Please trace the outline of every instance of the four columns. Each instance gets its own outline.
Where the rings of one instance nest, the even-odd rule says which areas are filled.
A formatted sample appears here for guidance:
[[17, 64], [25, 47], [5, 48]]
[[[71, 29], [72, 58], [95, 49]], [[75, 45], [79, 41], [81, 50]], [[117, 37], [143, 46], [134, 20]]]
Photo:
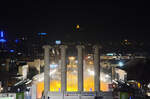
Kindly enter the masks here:
[[[45, 63], [44, 72], [44, 95], [46, 99], [47, 99], [47, 95], [49, 91], [50, 85], [49, 87], [50, 83], [50, 76], [49, 78], [50, 70], [50, 57], [49, 53], [50, 53], [49, 51], [51, 47], [49, 45], [45, 45], [44, 47], [43, 45], [44, 51], [44, 59]], [[100, 47], [98, 45], [94, 45], [96, 46], [93, 46], [94, 52], [94, 73], [95, 71], [94, 80], [94, 87], [96, 92], [100, 92], [100, 55], [99, 51]], [[66, 55], [66, 51], [67, 47], [66, 45], [62, 45], [60, 46], [61, 54], [61, 91], [63, 92], [67, 91], [67, 72]], [[84, 91], [83, 88], [83, 50], [84, 46], [80, 45], [77, 46], [78, 56], [78, 91]]]

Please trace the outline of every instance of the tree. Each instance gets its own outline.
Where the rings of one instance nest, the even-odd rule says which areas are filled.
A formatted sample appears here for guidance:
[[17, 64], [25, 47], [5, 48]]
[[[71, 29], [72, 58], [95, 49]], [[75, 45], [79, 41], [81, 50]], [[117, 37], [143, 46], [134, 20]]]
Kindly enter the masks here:
[[129, 62], [127, 64], [125, 68], [125, 69], [127, 72], [127, 79], [130, 80], [135, 80], [139, 82], [143, 85], [146, 85], [150, 83], [150, 76], [149, 78], [150, 72], [150, 59], [136, 59], [132, 60]]

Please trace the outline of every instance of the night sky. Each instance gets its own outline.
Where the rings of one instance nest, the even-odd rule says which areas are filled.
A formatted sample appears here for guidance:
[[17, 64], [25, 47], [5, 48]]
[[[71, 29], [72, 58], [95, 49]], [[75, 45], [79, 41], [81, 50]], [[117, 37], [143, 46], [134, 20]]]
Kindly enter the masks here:
[[[114, 2], [109, 0], [98, 0], [95, 2], [92, 0], [79, 1], [77, 0], [70, 0], [70, 2], [62, 0], [60, 1], [50, 2], [42, 0], [40, 1], [34, 0], [36, 1], [30, 0], [22, 0], [18, 1], [12, 0], [8, 2], [7, 0], [0, 1], [0, 29], [6, 30], [8, 36], [12, 38], [16, 36], [16, 34], [37, 34], [37, 32], [47, 32], [50, 39], [63, 39], [78, 40], [76, 39], [85, 40], [111, 40], [111, 41], [123, 39], [139, 40], [144, 41], [149, 41], [150, 25], [150, 7], [148, 2], [141, 0], [140, 2], [136, 1], [132, 1], [122, 0], [118, 2]], [[78, 32], [74, 31], [73, 27], [74, 28], [76, 24], [80, 24], [80, 31]]]

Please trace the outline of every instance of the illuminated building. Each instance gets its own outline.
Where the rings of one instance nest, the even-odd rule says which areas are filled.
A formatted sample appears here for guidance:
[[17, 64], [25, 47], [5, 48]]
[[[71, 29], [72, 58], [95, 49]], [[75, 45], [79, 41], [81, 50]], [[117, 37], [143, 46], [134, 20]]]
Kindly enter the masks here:
[[[71, 56], [73, 55], [60, 57], [59, 56], [58, 60], [55, 60], [56, 55], [50, 55], [56, 52], [51, 53], [50, 51], [54, 51], [50, 49], [59, 49], [52, 46], [48, 48], [51, 50], [47, 50], [49, 54], [47, 54], [44, 55], [49, 55], [51, 56], [49, 58], [49, 62], [47, 63], [50, 68], [50, 70], [47, 76], [51, 75], [50, 76], [50, 83], [49, 87], [47, 86], [45, 87], [50, 89], [46, 91], [57, 92], [61, 92], [61, 74], [62, 70], [61, 69], [62, 63], [61, 59], [65, 59], [66, 57], [66, 61], [62, 64], [66, 64], [67, 68], [66, 77], [62, 77], [65, 78], [66, 78], [66, 85], [64, 85], [68, 88], [64, 89], [66, 88], [63, 89], [69, 92], [71, 91], [76, 92], [80, 90], [91, 92], [95, 91], [94, 85], [94, 78], [95, 74], [94, 69], [94, 54], [89, 54], [83, 55], [82, 59], [79, 60], [84, 60], [79, 62], [78, 58], [78, 57], [81, 58], [82, 55], [78, 50], [83, 51], [87, 48], [82, 47], [81, 48], [77, 48], [78, 53], [77, 52], [77, 56]], [[112, 72], [111, 69], [112, 66], [116, 67], [119, 66], [119, 65], [122, 66], [122, 63], [120, 64], [119, 61], [120, 63], [120, 59], [131, 59], [127, 56], [120, 56], [118, 59], [118, 56], [114, 54], [112, 57], [110, 53], [109, 56], [105, 55], [101, 55], [99, 60], [101, 60], [100, 65], [101, 63], [100, 76], [100, 81], [101, 91], [109, 91], [109, 84], [113, 83], [112, 82], [111, 73]], [[37, 96], [40, 98], [44, 89], [44, 81], [43, 83], [44, 77], [44, 73], [42, 73], [42, 74], [34, 77], [35, 84], [37, 85]], [[78, 80], [78, 66], [80, 62], [81, 65], [82, 63], [83, 62], [83, 81], [83, 85], [80, 83], [81, 88], [78, 88], [79, 82], [77, 81], [82, 81], [82, 80]], [[124, 75], [126, 75], [127, 74], [123, 71], [116, 69], [115, 68], [116, 73], [114, 75], [116, 76], [112, 79], [123, 80], [124, 80]], [[62, 55], [61, 48], [62, 47], [58, 46], [60, 50], [60, 55]], [[68, 46], [64, 48], [67, 49]], [[83, 87], [83, 89], [82, 90], [82, 85]], [[81, 55], [80, 57], [78, 56], [80, 55]], [[69, 62], [65, 63], [67, 61]], [[115, 61], [115, 63], [112, 62]], [[121, 61], [121, 62], [125, 62], [123, 61]], [[64, 50], [63, 51], [66, 53]], [[107, 69], [108, 66], [108, 71]], [[82, 74], [79, 74], [80, 75], [82, 75]], [[82, 76], [79, 76], [80, 77], [82, 77]], [[82, 50], [80, 49], [82, 48]], [[47, 68], [46, 70], [48, 70]], [[52, 58], [53, 57], [55, 58]], [[66, 70], [66, 67], [65, 68]]]
[[[45, 66], [47, 66], [45, 70], [46, 71], [45, 73], [34, 77], [34, 82], [37, 86], [37, 96], [38, 98], [41, 97], [43, 90], [46, 89], [45, 94], [50, 91], [53, 92], [64, 92], [62, 91], [75, 92], [79, 91], [82, 92], [86, 92], [95, 91], [100, 92], [100, 90], [103, 91], [108, 91], [108, 84], [112, 83], [111, 82], [111, 76], [102, 71], [100, 72], [101, 68], [100, 70], [99, 62], [100, 64], [99, 48], [100, 47], [96, 46], [93, 47], [95, 55], [94, 53], [93, 57], [95, 58], [93, 58], [89, 56], [83, 56], [83, 51], [84, 47], [80, 46], [81, 45], [77, 46], [77, 50], [78, 52], [77, 57], [73, 56], [69, 56], [67, 59], [65, 55], [67, 47], [66, 45], [61, 45], [60, 50], [61, 52], [60, 63], [55, 63], [55, 65], [54, 66], [54, 62], [50, 62], [50, 58], [48, 53], [52, 47], [48, 46], [43, 47], [45, 48]], [[89, 59], [92, 63], [92, 64], [88, 62], [85, 62]], [[69, 63], [67, 64], [66, 65], [66, 60], [69, 60]], [[44, 79], [43, 80], [43, 76], [46, 76], [47, 79]], [[44, 86], [44, 82], [45, 82], [46, 86]], [[98, 60], [93, 60], [93, 59], [97, 59]], [[85, 58], [87, 57], [88, 59]], [[50, 75], [50, 79], [49, 77]]]
[[[92, 51], [88, 53], [85, 54], [86, 47], [87, 46], [82, 46], [76, 47], [75, 45], [74, 49], [78, 52], [76, 55], [69, 54], [68, 56], [67, 51], [69, 51], [75, 53], [77, 52], [71, 51], [70, 51], [69, 47], [71, 46], [67, 45], [63, 45], [65, 46], [59, 45], [55, 46], [51, 46], [47, 48], [47, 53], [45, 53], [49, 61], [46, 66], [50, 66], [45, 70], [49, 70], [46, 76], [49, 77], [50, 75], [50, 83], [46, 81], [45, 81], [47, 84], [46, 88], [50, 88], [46, 90], [48, 91], [46, 92], [61, 92], [64, 90], [68, 92], [77, 92], [81, 90], [81, 91], [86, 92], [91, 92], [95, 91], [94, 85], [95, 87], [94, 76], [96, 75], [94, 67], [96, 62], [95, 60], [94, 62], [95, 57], [98, 57], [94, 55], [98, 55], [100, 54], [94, 54], [95, 50], [94, 51], [92, 46]], [[116, 67], [118, 66], [122, 67], [125, 62], [124, 60], [128, 60], [132, 59], [131, 55], [123, 55], [119, 54], [117, 57], [117, 54], [113, 53], [114, 54], [109, 53], [107, 54], [100, 55], [98, 60], [101, 65], [100, 73], [97, 74], [100, 74], [100, 83], [97, 81], [99, 83], [100, 87], [99, 89], [102, 91], [109, 91], [109, 86], [112, 82], [112, 79], [117, 80], [125, 80], [125, 75], [127, 74], [123, 71], [118, 69], [114, 69], [116, 73], [114, 73], [115, 77], [113, 79], [111, 76], [111, 72], [112, 74], [111, 68], [112, 66]], [[34, 79], [35, 83], [37, 87], [37, 97], [40, 98], [45, 88], [44, 87], [44, 74], [43, 72], [41, 76], [35, 76]], [[83, 66], [83, 70], [80, 75], [78, 71], [78, 69], [79, 65]], [[62, 67], [60, 66], [64, 66], [63, 68], [65, 69], [63, 73], [66, 75], [62, 77]], [[58, 50], [60, 54], [56, 54], [56, 49]], [[58, 55], [59, 56], [56, 61], [56, 55]], [[60, 78], [65, 78], [65, 80], [61, 81], [63, 80]], [[62, 54], [63, 51], [66, 54]], [[77, 80], [80, 78], [82, 80]], [[113, 62], [114, 60], [115, 62], [115, 63]], [[61, 60], [64, 59], [63, 61]], [[82, 81], [83, 83], [80, 82]], [[62, 87], [63, 84], [63, 89]], [[50, 67], [50, 71], [49, 69]], [[107, 69], [108, 67], [108, 71]], [[83, 77], [82, 75], [83, 73]]]
[[[93, 91], [95, 90], [94, 85], [94, 75], [95, 77], [94, 66], [95, 62], [94, 61], [94, 57], [95, 57], [93, 52], [84, 55], [83, 56], [81, 60], [84, 60], [82, 61], [78, 61], [78, 56], [83, 54], [72, 55], [69, 55], [65, 56], [67, 63], [67, 75], [66, 79], [67, 83], [65, 86], [67, 86], [66, 90], [69, 91], [77, 91], [80, 89], [80, 90], [87, 91]], [[60, 48], [57, 48], [58, 49], [58, 53], [60, 53], [57, 59], [55, 53], [57, 53], [56, 48], [56, 47], [52, 46], [51, 46], [49, 54], [50, 56], [50, 61], [49, 65], [51, 69], [50, 70], [50, 77], [51, 75], [50, 84], [50, 91], [61, 91], [61, 55]], [[106, 60], [121, 59], [130, 59], [130, 57], [128, 56], [119, 56], [119, 57], [116, 55], [110, 56], [112, 55], [110, 52], [107, 57], [107, 55], [101, 55], [100, 57], [101, 63], [101, 74], [100, 72], [101, 79], [100, 83], [101, 87], [101, 91], [108, 91], [108, 84], [112, 83], [111, 82], [111, 75], [107, 73], [109, 72], [104, 72], [105, 69], [103, 69], [105, 66], [106, 65], [106, 67], [110, 65], [108, 61], [107, 64], [102, 64], [105, 63], [102, 61]], [[80, 84], [81, 87], [79, 88], [78, 87], [78, 81], [82, 81], [77, 79], [80, 77], [82, 77], [82, 76], [79, 76], [78, 78], [78, 63], [83, 64], [83, 84], [83, 85], [80, 82], [81, 86]], [[43, 80], [44, 80], [41, 76], [40, 79], [37, 85], [37, 90], [39, 94], [38, 94], [40, 97], [40, 93], [42, 96], [42, 93], [44, 89], [44, 85]], [[62, 44], [64, 43], [59, 41], [54, 43], [58, 44], [56, 45], [59, 47], [60, 47], [61, 42]], [[85, 45], [85, 48], [81, 48], [83, 49], [83, 53], [87, 49]], [[35, 50], [33, 51], [37, 53], [33, 53], [36, 55], [40, 54]], [[75, 47], [74, 49], [79, 50], [81, 50], [80, 47], [78, 48]], [[32, 50], [34, 49], [34, 46], [33, 49], [29, 48], [33, 46], [31, 46], [28, 48]], [[71, 45], [70, 43], [68, 44], [66, 44], [69, 48], [69, 44]], [[36, 46], [36, 48], [39, 47], [40, 49], [40, 46]], [[27, 43], [27, 44], [28, 45], [30, 42]], [[41, 67], [39, 66], [35, 65], [38, 67]], [[82, 72], [81, 74], [79, 74], [80, 75], [82, 75]], [[82, 90], [82, 85], [83, 87], [83, 89]], [[91, 83], [86, 83], [89, 82]], [[81, 58], [81, 56], [79, 57]], [[37, 63], [36, 61], [35, 63]], [[55, 58], [52, 58], [53, 57]], [[111, 71], [110, 72], [111, 74]]]

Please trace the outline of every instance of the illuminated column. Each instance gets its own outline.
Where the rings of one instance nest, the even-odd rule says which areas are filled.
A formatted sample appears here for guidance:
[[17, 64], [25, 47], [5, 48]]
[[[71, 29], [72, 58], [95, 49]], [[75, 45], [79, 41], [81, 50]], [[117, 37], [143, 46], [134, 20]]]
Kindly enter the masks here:
[[50, 89], [50, 85], [49, 87], [50, 83], [50, 75], [49, 77], [50, 71], [50, 65], [49, 67], [50, 63], [50, 57], [49, 52], [50, 54], [50, 48], [52, 48], [48, 45], [44, 45], [46, 46], [43, 46], [44, 50], [44, 61], [45, 65], [44, 70], [44, 93], [45, 99], [48, 99], [48, 93]]
[[77, 46], [78, 56], [78, 91], [81, 91], [79, 92], [84, 91], [83, 88], [83, 50], [84, 46], [80, 45]]
[[113, 66], [111, 66], [112, 70], [112, 83], [113, 81], [114, 79], [115, 81], [115, 67]]
[[60, 46], [61, 52], [61, 92], [64, 92], [68, 90], [66, 90], [67, 88], [67, 70], [66, 57], [66, 50], [67, 46], [66, 45], [62, 45]]
[[95, 45], [93, 46], [94, 52], [94, 73], [95, 71], [94, 80], [94, 88], [96, 92], [100, 92], [100, 57], [99, 48], [101, 48], [97, 45]]

